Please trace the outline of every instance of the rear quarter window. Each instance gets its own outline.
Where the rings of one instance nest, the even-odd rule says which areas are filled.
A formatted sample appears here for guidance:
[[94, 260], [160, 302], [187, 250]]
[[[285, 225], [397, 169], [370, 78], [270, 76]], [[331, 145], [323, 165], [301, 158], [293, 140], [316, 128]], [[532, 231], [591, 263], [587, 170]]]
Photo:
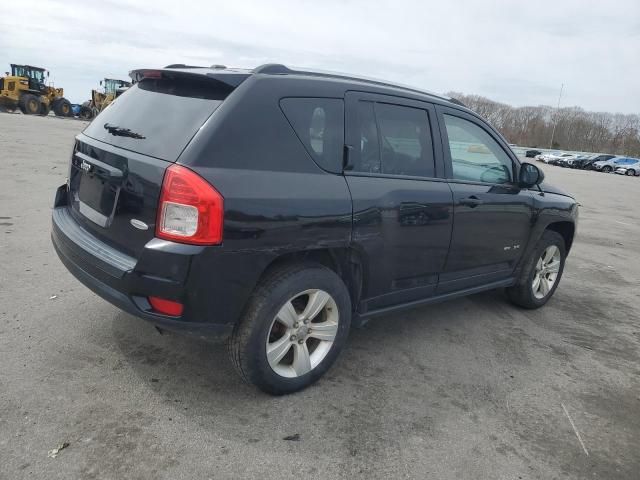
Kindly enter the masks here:
[[309, 154], [318, 165], [325, 170], [339, 174], [342, 170], [342, 159], [344, 143], [344, 103], [342, 99], [326, 98], [282, 98], [280, 102], [281, 109], [292, 127], [295, 133]]

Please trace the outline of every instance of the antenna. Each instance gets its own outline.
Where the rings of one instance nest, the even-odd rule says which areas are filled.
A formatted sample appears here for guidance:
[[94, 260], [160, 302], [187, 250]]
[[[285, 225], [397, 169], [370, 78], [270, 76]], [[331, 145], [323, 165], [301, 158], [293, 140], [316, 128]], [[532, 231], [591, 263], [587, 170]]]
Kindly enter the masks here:
[[552, 132], [549, 149], [553, 149], [553, 142], [555, 134], [556, 126], [557, 126], [559, 109], [560, 103], [562, 96], [564, 84], [562, 82], [558, 100], [556, 111], [556, 116], [553, 127]]

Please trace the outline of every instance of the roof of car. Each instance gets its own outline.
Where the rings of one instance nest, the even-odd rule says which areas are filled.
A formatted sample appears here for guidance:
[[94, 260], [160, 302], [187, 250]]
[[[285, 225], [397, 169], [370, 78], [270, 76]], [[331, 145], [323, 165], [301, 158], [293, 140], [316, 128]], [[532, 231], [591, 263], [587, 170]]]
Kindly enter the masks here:
[[[423, 95], [460, 106], [466, 107], [463, 103], [454, 98], [417, 88], [383, 80], [343, 73], [307, 69], [291, 68], [281, 64], [272, 64], [260, 65], [253, 69], [229, 68], [223, 65], [213, 65], [209, 67], [196, 66], [183, 64], [174, 64], [168, 65], [162, 69], [189, 74], [198, 74], [219, 79], [235, 87], [250, 76], [255, 74], [270, 75], [292, 75], [331, 79], [341, 81], [350, 81], [367, 84], [373, 86], [389, 88], [413, 94]], [[146, 70], [135, 70], [129, 73], [135, 81], [137, 74]]]

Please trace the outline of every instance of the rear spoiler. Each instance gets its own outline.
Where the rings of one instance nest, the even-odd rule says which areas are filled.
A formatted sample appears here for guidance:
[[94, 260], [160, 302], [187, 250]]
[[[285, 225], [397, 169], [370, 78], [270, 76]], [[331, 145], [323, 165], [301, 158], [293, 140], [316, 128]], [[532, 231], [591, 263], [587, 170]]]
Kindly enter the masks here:
[[219, 69], [184, 67], [179, 68], [147, 69], [130, 70], [129, 75], [135, 83], [147, 78], [151, 79], [170, 78], [190, 78], [194, 80], [201, 80], [206, 79], [221, 83], [232, 89], [234, 89], [250, 76], [249, 72]]

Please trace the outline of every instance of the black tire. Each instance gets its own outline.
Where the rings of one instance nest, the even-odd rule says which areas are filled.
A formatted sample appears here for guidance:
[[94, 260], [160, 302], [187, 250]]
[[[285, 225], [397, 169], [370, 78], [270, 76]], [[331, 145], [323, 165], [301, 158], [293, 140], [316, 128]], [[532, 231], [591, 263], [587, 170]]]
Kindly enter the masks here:
[[41, 102], [40, 107], [40, 115], [44, 116], [48, 116], [50, 111], [50, 104], [45, 102]]
[[602, 167], [601, 171], [604, 173], [608, 173], [612, 172], [612, 167], [608, 165], [606, 165]]
[[87, 106], [81, 106], [79, 114], [80, 118], [84, 119], [85, 120], [89, 120], [93, 118], [93, 112], [91, 108]]
[[625, 175], [630, 176], [635, 176], [635, 172], [634, 170], [629, 168], [629, 169], [626, 170]]
[[21, 110], [24, 114], [28, 114], [33, 115], [40, 113], [40, 107], [41, 103], [38, 97], [32, 94], [25, 94], [20, 97], [19, 105]]
[[[546, 230], [538, 242], [524, 265], [517, 283], [513, 286], [506, 289], [507, 296], [511, 302], [521, 307], [528, 309], [536, 309], [541, 307], [546, 304], [553, 295], [561, 280], [566, 258], [566, 249], [564, 239], [561, 235], [554, 231]], [[560, 264], [557, 277], [552, 287], [546, 295], [542, 298], [538, 298], [534, 295], [533, 286], [534, 277], [536, 273], [536, 265], [545, 250], [551, 245], [555, 245], [560, 250]]]
[[[270, 394], [277, 395], [287, 394], [303, 389], [318, 380], [332, 365], [345, 343], [349, 332], [351, 317], [351, 303], [349, 293], [341, 278], [332, 271], [318, 264], [302, 263], [277, 267], [266, 275], [253, 293], [243, 317], [235, 327], [228, 344], [230, 358], [241, 377], [247, 382]], [[329, 294], [333, 299], [338, 310], [339, 319], [336, 336], [329, 350], [319, 364], [303, 375], [291, 378], [284, 377], [274, 371], [267, 360], [267, 344], [273, 322], [280, 309], [291, 299], [300, 293], [310, 289], [319, 289]]]
[[59, 98], [54, 101], [53, 105], [53, 109], [56, 116], [60, 116], [65, 117], [71, 116], [72, 110], [70, 102], [65, 98]]

